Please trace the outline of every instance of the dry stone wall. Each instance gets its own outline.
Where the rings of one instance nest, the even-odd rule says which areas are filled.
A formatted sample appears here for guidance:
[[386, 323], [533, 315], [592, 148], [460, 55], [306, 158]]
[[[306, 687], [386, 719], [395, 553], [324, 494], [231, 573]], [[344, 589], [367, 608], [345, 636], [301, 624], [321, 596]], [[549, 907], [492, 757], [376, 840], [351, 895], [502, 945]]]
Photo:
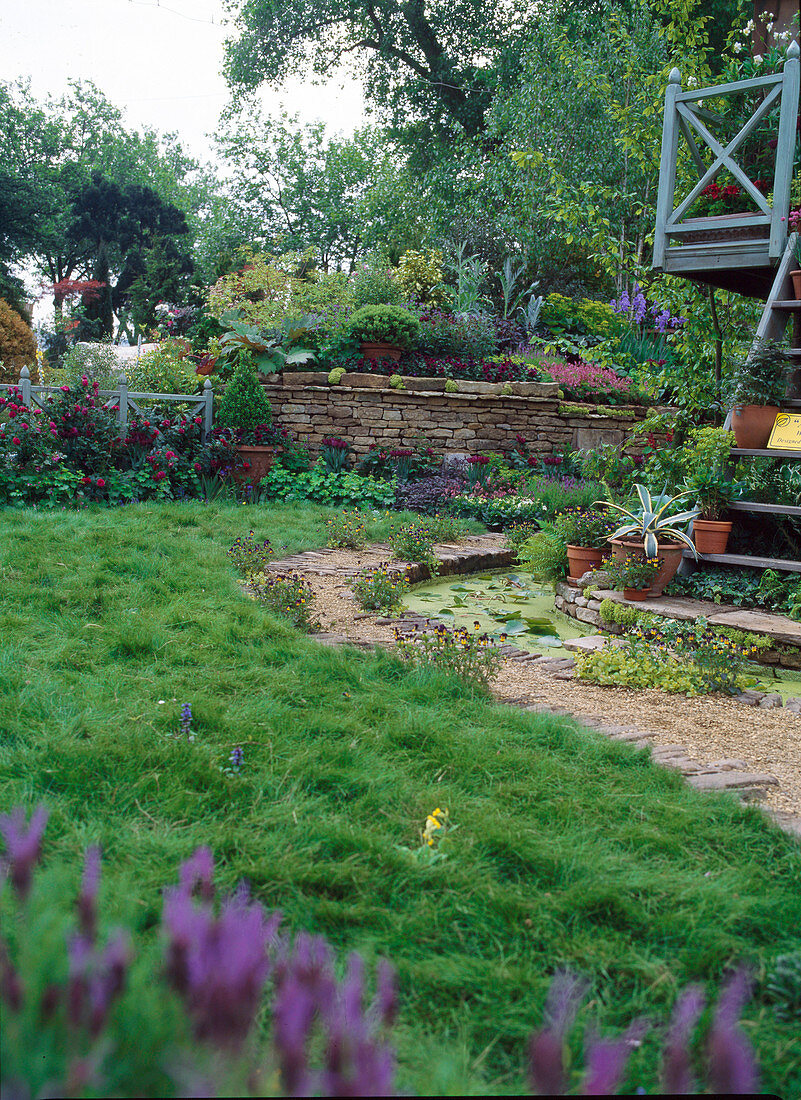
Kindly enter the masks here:
[[280, 381], [264, 385], [276, 418], [315, 453], [326, 436], [343, 436], [358, 453], [365, 453], [373, 443], [389, 448], [407, 445], [421, 434], [440, 452], [473, 453], [488, 450], [510, 450], [518, 434], [524, 435], [532, 450], [547, 454], [561, 448], [589, 449], [603, 443], [622, 445], [649, 411], [642, 407], [610, 407], [581, 405], [560, 400], [557, 384], [512, 384], [513, 393], [501, 393], [500, 385], [462, 382], [458, 393], [445, 392], [443, 379], [405, 379], [405, 389], [390, 388], [384, 376], [346, 374], [339, 384], [329, 385], [322, 374], [286, 373]]

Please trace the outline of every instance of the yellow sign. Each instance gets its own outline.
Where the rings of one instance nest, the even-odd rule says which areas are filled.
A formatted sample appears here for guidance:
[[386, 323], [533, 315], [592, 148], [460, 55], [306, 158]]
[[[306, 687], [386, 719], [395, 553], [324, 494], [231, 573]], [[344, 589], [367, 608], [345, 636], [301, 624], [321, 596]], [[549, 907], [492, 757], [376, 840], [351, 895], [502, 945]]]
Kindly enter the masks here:
[[767, 446], [768, 449], [796, 450], [801, 451], [801, 413], [790, 413], [782, 412], [777, 415]]

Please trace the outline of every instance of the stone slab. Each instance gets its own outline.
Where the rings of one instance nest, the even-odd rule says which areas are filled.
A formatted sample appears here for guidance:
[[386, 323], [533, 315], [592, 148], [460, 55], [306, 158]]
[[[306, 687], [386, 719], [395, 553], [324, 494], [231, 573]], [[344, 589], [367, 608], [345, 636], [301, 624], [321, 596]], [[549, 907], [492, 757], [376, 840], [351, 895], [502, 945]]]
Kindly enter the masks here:
[[723, 790], [762, 786], [777, 786], [779, 781], [775, 776], [765, 773], [756, 773], [737, 771], [725, 771], [705, 774], [689, 777], [688, 782], [698, 790]]
[[598, 634], [570, 639], [564, 639], [563, 644], [565, 650], [583, 652], [594, 652], [603, 648], [609, 640], [607, 635]]
[[711, 625], [726, 627], [767, 635], [781, 643], [801, 647], [801, 623], [782, 616], [756, 610], [736, 609], [730, 611], [716, 612], [708, 616]]

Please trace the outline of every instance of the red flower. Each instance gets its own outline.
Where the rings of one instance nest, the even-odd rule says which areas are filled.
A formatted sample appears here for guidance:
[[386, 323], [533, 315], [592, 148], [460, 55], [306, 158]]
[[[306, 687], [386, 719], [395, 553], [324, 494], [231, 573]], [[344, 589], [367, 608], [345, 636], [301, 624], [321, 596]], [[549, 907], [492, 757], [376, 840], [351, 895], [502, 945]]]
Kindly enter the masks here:
[[201, 465], [198, 461], [194, 463], [194, 468], [197, 473], [200, 473], [201, 469]]
[[98, 488], [104, 488], [106, 483], [104, 479], [102, 478], [98, 478], [96, 483]]
[[154, 476], [157, 481], [164, 479], [167, 475], [166, 471], [161, 470], [156, 472]]
[[667, 442], [672, 442], [674, 438], [674, 433], [672, 432], [666, 432], [665, 434], [665, 438]]
[[19, 446], [21, 442], [22, 441], [18, 438], [20, 437], [15, 436], [12, 441], [15, 445]]
[[91, 483], [91, 478], [87, 476], [85, 476], [81, 479], [81, 483], [85, 485], [90, 485]]

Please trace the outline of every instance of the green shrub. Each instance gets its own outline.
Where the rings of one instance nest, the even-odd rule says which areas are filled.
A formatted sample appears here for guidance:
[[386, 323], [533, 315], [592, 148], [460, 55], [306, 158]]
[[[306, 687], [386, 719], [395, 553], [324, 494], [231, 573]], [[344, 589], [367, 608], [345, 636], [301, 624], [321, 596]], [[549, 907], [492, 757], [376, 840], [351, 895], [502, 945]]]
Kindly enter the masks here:
[[249, 587], [256, 599], [269, 610], [284, 617], [298, 629], [307, 632], [317, 629], [318, 625], [312, 618], [312, 607], [313, 595], [309, 582], [298, 574], [279, 574], [273, 575], [262, 572], [251, 575], [249, 579]]
[[360, 310], [363, 306], [386, 305], [398, 305], [404, 300], [404, 291], [387, 258], [379, 253], [373, 253], [360, 263], [352, 277], [350, 285], [354, 310]]
[[242, 361], [237, 368], [232, 379], [226, 386], [216, 418], [218, 426], [236, 429], [244, 438], [258, 427], [270, 423], [272, 415], [270, 403], [258, 379], [254, 366], [249, 361]]
[[413, 314], [399, 306], [389, 305], [363, 306], [351, 315], [348, 326], [353, 336], [364, 342], [385, 343], [407, 348], [411, 346], [417, 338], [419, 330], [419, 322]]
[[608, 337], [622, 333], [625, 325], [609, 303], [588, 299], [574, 300], [558, 294], [550, 294], [545, 299], [541, 308], [539, 320], [540, 325], [556, 335], [567, 333], [600, 337]]
[[630, 606], [619, 603], [606, 597], [601, 603], [599, 609], [599, 614], [604, 623], [612, 623], [624, 626], [631, 626], [638, 622], [641, 614], [638, 610]]
[[391, 610], [399, 606], [409, 589], [409, 581], [401, 571], [391, 569], [388, 563], [380, 563], [377, 567], [363, 569], [354, 579], [349, 582], [357, 602], [362, 608], [371, 609]]
[[287, 501], [309, 500], [334, 507], [341, 507], [385, 509], [391, 507], [395, 502], [396, 479], [386, 480], [370, 476], [363, 476], [351, 471], [329, 474], [319, 460], [311, 469], [299, 472], [287, 470], [275, 464], [259, 484], [260, 498]]
[[406, 298], [423, 306], [441, 306], [449, 299], [449, 293], [443, 282], [443, 271], [444, 255], [440, 249], [432, 249], [427, 254], [411, 250], [402, 255], [398, 266], [397, 277]]
[[196, 372], [195, 363], [188, 357], [191, 353], [191, 346], [187, 340], [171, 339], [162, 343], [155, 349], [141, 356], [138, 362], [132, 360], [124, 367], [129, 387], [132, 391], [181, 394], [192, 394], [198, 389], [199, 377]]
[[[130, 366], [122, 361], [115, 345], [108, 343], [80, 343], [73, 346], [62, 359], [61, 366], [50, 371], [50, 385], [73, 385], [79, 382], [84, 375], [104, 389], [113, 389], [118, 387], [123, 376], [129, 379]], [[135, 391], [138, 387], [129, 382], [129, 387]]]

